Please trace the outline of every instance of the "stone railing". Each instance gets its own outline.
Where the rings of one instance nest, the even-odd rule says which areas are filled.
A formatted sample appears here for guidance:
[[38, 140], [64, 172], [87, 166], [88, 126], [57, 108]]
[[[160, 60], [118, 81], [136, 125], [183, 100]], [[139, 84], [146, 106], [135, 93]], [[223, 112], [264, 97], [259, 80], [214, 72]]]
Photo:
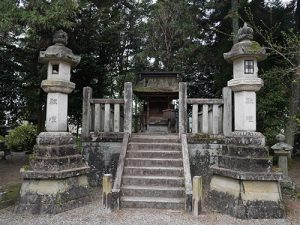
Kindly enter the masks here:
[[189, 212], [193, 211], [192, 210], [192, 184], [190, 168], [189, 155], [188, 150], [188, 146], [186, 134], [182, 134], [181, 137], [182, 148], [183, 164], [184, 171], [185, 195], [185, 210]]
[[132, 124], [132, 83], [126, 82], [124, 89], [124, 99], [102, 99], [92, 98], [92, 88], [86, 86], [83, 90], [83, 106], [82, 129], [82, 133], [81, 135], [83, 139], [89, 138], [91, 133], [127, 133], [131, 134]]
[[[181, 82], [179, 85], [179, 133], [182, 134], [190, 132], [194, 134], [198, 133], [218, 135], [218, 134], [222, 134], [226, 136], [232, 132], [232, 102], [231, 98], [232, 94], [230, 88], [223, 88], [223, 99], [215, 99], [193, 98], [187, 98], [187, 87], [186, 83]], [[192, 112], [191, 123], [188, 123], [188, 114], [187, 116], [188, 105], [192, 105]], [[188, 124], [191, 124], [191, 127], [189, 128]]]
[[122, 177], [125, 163], [125, 159], [130, 135], [128, 134], [130, 133], [125, 133], [124, 135], [119, 158], [117, 171], [116, 174], [112, 191], [112, 209], [120, 209], [120, 190], [122, 181]]

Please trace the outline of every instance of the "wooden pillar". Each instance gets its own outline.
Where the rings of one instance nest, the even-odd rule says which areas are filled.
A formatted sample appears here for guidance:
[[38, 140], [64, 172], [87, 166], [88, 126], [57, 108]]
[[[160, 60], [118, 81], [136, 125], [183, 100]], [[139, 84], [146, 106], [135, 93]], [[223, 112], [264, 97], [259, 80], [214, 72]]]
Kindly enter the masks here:
[[223, 110], [223, 132], [224, 136], [227, 136], [231, 134], [232, 132], [232, 92], [230, 88], [228, 87], [226, 87], [222, 89], [223, 95], [223, 99], [224, 103]]
[[133, 98], [132, 89], [132, 83], [130, 82], [126, 82], [124, 88], [124, 132], [131, 134], [132, 132], [132, 118], [133, 102], [132, 96]]
[[186, 134], [187, 132], [187, 84], [184, 82], [180, 82], [179, 85], [179, 134], [181, 137], [181, 134]]
[[88, 87], [84, 87], [83, 90], [83, 105], [82, 122], [82, 135], [81, 133], [82, 138], [88, 138], [89, 136], [90, 130], [91, 112], [91, 107], [90, 100], [92, 97], [92, 88]]

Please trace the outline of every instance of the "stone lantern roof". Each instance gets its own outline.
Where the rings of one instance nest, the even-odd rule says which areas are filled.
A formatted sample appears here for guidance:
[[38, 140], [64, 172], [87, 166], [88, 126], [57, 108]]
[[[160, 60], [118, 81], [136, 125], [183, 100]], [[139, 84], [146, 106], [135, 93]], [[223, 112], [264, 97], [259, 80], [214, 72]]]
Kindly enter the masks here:
[[68, 37], [67, 33], [62, 30], [56, 31], [53, 37], [53, 41], [54, 45], [49, 46], [46, 50], [47, 51], [42, 51], [40, 52], [39, 61], [41, 63], [45, 63], [45, 64], [52, 60], [57, 60], [66, 62], [70, 63], [72, 67], [74, 67], [80, 62], [81, 58], [82, 57], [73, 54], [72, 50], [66, 47], [65, 45], [67, 45], [68, 41]]
[[238, 30], [238, 43], [234, 44], [232, 48], [228, 53], [224, 53], [224, 59], [231, 63], [236, 59], [241, 57], [245, 57], [249, 56], [254, 57], [259, 61], [266, 59], [266, 52], [264, 48], [260, 46], [259, 42], [253, 41], [253, 29], [246, 24], [248, 23], [244, 23], [244, 26]]
[[292, 150], [293, 148], [294, 147], [286, 143], [285, 142], [285, 136], [282, 134], [278, 134], [276, 137], [276, 139], [278, 142], [270, 148], [273, 149], [275, 151], [286, 151], [288, 152]]

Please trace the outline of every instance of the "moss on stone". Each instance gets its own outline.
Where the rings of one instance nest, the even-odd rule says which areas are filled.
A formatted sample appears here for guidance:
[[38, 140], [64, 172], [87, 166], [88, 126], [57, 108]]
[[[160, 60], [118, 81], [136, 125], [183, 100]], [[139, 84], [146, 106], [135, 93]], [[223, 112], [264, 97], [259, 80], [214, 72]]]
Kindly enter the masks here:
[[248, 50], [252, 52], [257, 52], [261, 51], [262, 48], [258, 42], [254, 41], [252, 41], [250, 45]]
[[273, 166], [272, 168], [272, 172], [277, 173], [281, 173], [282, 171], [282, 169], [276, 166]]
[[29, 158], [30, 162], [31, 160], [35, 160], [36, 159], [36, 155], [34, 154], [30, 154]]
[[202, 133], [199, 133], [191, 135], [189, 139], [190, 139], [189, 142], [192, 141], [192, 142], [201, 143], [215, 143], [215, 142], [219, 143], [223, 143], [224, 141], [224, 137], [220, 136], [218, 136]]
[[12, 200], [16, 200], [18, 197], [20, 191], [21, 185], [22, 184], [11, 184], [13, 185], [9, 185], [7, 188], [7, 198]]
[[18, 199], [21, 186], [21, 184], [20, 183], [16, 184], [12, 184], [2, 188], [6, 192], [3, 198], [0, 202], [0, 209], [7, 207], [14, 204], [17, 200]]
[[61, 199], [61, 197], [62, 196], [58, 195], [55, 201], [55, 204], [61, 206], [63, 205], [63, 203]]
[[25, 164], [25, 166], [24, 164], [22, 168], [26, 171], [30, 170], [29, 169], [29, 165], [27, 164]]

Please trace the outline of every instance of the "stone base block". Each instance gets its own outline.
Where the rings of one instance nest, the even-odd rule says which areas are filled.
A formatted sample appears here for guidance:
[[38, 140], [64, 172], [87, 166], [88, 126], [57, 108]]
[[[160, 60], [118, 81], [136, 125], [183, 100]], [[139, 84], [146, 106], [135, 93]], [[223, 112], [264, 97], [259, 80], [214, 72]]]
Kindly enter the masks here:
[[225, 168], [240, 171], [246, 172], [250, 171], [255, 172], [263, 172], [270, 173], [272, 169], [272, 162], [271, 158], [252, 158], [240, 157], [232, 156], [220, 155], [218, 158], [218, 166], [222, 168]]
[[225, 142], [225, 144], [230, 145], [245, 146], [259, 146], [264, 147], [265, 145], [265, 136], [258, 132], [248, 131], [250, 132], [242, 131], [234, 131], [236, 132], [232, 132], [230, 136], [226, 137]]
[[210, 190], [206, 201], [211, 209], [223, 213], [228, 214], [241, 219], [253, 219], [276, 218], [283, 218], [285, 215], [280, 189], [280, 184], [276, 181], [256, 181], [242, 180], [215, 175], [212, 178], [210, 186]]
[[66, 179], [48, 180], [24, 180], [20, 192], [20, 199], [18, 204], [15, 209], [16, 213], [46, 214], [55, 214], [85, 205], [91, 201], [90, 192], [86, 175], [80, 175], [80, 176], [65, 178]]

